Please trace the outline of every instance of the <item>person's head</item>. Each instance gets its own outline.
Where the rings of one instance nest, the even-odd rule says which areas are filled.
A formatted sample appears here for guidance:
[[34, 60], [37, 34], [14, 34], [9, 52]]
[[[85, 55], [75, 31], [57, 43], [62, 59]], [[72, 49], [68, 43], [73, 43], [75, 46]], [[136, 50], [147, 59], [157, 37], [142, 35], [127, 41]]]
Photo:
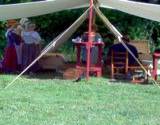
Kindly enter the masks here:
[[6, 24], [7, 28], [16, 28], [18, 26], [18, 22], [16, 20], [12, 19], [10, 20], [8, 20]]
[[29, 19], [27, 18], [21, 18], [20, 22], [19, 20], [20, 25], [24, 26], [26, 22], [29, 22]]
[[36, 27], [37, 26], [33, 23], [29, 23], [27, 26], [27, 30], [30, 31], [34, 31]]
[[27, 30], [27, 26], [30, 22], [31, 21], [27, 18], [21, 18], [21, 20], [19, 22], [21, 26], [23, 29], [23, 30]]
[[128, 36], [126, 35], [125, 34], [122, 38], [123, 42], [128, 43], [130, 42], [130, 40]]

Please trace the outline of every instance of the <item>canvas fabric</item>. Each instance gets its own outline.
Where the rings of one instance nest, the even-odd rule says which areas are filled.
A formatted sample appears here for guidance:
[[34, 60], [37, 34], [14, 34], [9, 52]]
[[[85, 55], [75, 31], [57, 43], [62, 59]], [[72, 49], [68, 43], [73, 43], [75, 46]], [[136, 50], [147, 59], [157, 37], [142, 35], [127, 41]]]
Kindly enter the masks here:
[[99, 0], [100, 6], [100, 7], [107, 8], [108, 8], [108, 6], [112, 7], [112, 9], [118, 10], [129, 14], [137, 16], [148, 19], [155, 21], [156, 21], [160, 22], [160, 12], [159, 14], [160, 9], [160, 5], [152, 4], [144, 3], [140, 2], [136, 2], [127, 0]]
[[1, 5], [0, 6], [0, 21], [4, 20], [15, 19], [26, 17], [30, 17], [42, 15], [47, 14], [64, 10], [73, 8], [77, 8], [82, 6], [82, 7], [88, 3], [88, 0], [54, 0], [50, 1], [47, 1], [31, 2], [15, 4]]

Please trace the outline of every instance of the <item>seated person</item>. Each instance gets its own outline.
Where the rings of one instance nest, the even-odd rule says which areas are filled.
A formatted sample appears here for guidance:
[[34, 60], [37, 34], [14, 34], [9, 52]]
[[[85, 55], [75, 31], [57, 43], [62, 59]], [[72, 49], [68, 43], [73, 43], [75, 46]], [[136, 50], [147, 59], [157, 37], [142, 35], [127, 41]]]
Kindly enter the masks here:
[[[123, 43], [119, 43], [112, 45], [109, 49], [109, 51], [107, 55], [107, 63], [111, 62], [110, 59], [111, 55], [111, 51], [118, 52], [126, 52], [127, 51], [126, 48], [121, 44]], [[138, 52], [135, 46], [134, 46], [128, 43], [130, 42], [130, 41], [128, 37], [126, 36], [122, 37], [122, 39], [123, 41], [135, 56], [137, 59], [138, 57]], [[129, 60], [128, 64], [129, 62], [129, 65], [134, 65], [138, 63], [136, 61], [130, 53], [129, 52], [128, 62]]]
[[[92, 64], [96, 64], [98, 59], [98, 47], [95, 46], [91, 48], [91, 62]], [[96, 33], [96, 27], [94, 24], [93, 28], [92, 37], [92, 42], [100, 42], [98, 41], [102, 42], [102, 38], [100, 34], [98, 33]], [[87, 52], [86, 47], [82, 47], [81, 50], [82, 48], [82, 55], [81, 53], [82, 58], [82, 62], [85, 63], [86, 63], [87, 56]], [[88, 42], [88, 32], [86, 32], [82, 35], [81, 39], [82, 37], [82, 42]]]

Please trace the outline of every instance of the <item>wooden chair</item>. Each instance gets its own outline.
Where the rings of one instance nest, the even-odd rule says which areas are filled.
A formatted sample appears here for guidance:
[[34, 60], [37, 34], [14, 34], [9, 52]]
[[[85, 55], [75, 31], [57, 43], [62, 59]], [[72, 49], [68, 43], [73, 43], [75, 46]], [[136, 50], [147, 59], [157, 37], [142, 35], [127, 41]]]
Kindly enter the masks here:
[[117, 52], [111, 51], [111, 77], [112, 79], [115, 78], [116, 75], [124, 74], [127, 75], [128, 71], [128, 52], [127, 51], [125, 52]]
[[[116, 78], [116, 75], [119, 75], [120, 77], [122, 76], [121, 80], [122, 79], [125, 79], [126, 78], [131, 80], [131, 82], [136, 83], [141, 83], [147, 80], [148, 80], [148, 75], [145, 75], [143, 79], [138, 76], [139, 74], [137, 73], [141, 72], [139, 73], [143, 73], [143, 70], [138, 64], [134, 65], [129, 65], [128, 55], [129, 55], [128, 51], [124, 52], [116, 52], [112, 51], [111, 54], [111, 77], [112, 79]], [[143, 65], [145, 69], [149, 70], [148, 69], [148, 66], [147, 65]], [[128, 76], [129, 75], [131, 76]]]

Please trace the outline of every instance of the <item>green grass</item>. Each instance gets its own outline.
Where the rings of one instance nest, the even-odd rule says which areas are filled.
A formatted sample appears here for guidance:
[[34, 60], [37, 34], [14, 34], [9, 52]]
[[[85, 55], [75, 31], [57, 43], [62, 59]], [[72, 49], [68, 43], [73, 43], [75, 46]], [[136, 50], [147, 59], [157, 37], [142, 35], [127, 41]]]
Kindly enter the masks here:
[[1, 75], [0, 78], [0, 125], [160, 125], [160, 89], [152, 85], [137, 85], [121, 83], [113, 83], [111, 84], [108, 80], [103, 78], [99, 79], [92, 78], [91, 80], [87, 82], [84, 80], [79, 83], [75, 83], [71, 81], [63, 80], [41, 79], [41, 80], [34, 78], [35, 79], [23, 78], [19, 79], [14, 85], [5, 90], [3, 89], [15, 76], [9, 76]]

